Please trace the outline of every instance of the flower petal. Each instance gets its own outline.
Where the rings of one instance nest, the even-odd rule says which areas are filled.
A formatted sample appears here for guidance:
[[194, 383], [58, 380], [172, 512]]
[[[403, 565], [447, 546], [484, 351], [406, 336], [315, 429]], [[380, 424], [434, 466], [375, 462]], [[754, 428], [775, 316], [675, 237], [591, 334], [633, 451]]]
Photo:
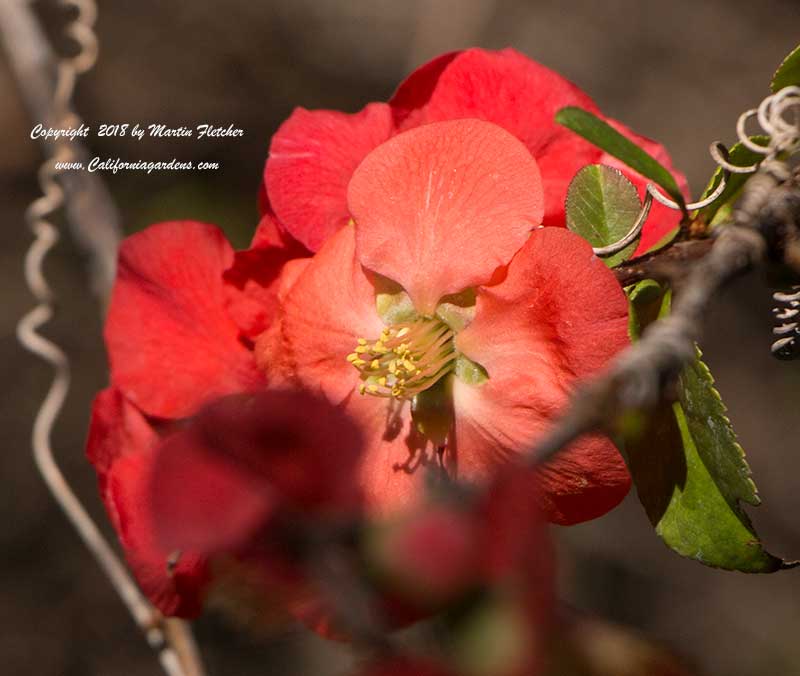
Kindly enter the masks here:
[[[562, 229], [546, 228], [535, 231], [509, 266], [505, 280], [496, 286], [479, 289], [475, 320], [456, 337], [457, 348], [485, 368], [490, 378], [479, 386], [456, 380], [454, 391], [456, 418], [455, 441], [458, 475], [478, 479], [526, 449], [530, 449], [565, 404], [576, 381], [602, 369], [613, 356], [627, 345], [627, 301], [615, 278], [580, 237]], [[599, 516], [617, 504], [628, 492], [630, 481], [625, 464], [611, 442], [600, 436], [587, 436], [575, 442], [541, 470], [544, 509], [550, 519], [559, 523], [572, 523]]]
[[282, 231], [274, 216], [268, 213], [262, 216], [250, 249], [235, 252], [233, 264], [223, 274], [227, 299], [226, 309], [246, 337], [253, 339], [264, 332], [278, 313], [278, 280], [285, 264], [293, 259], [306, 257], [310, 254], [301, 244]]
[[[522, 140], [539, 163], [544, 189], [545, 211], [543, 225], [565, 227], [565, 199], [569, 183], [580, 168], [591, 163], [609, 164], [623, 170], [639, 188], [642, 195], [647, 181], [615, 159], [555, 122], [555, 113], [564, 106], [577, 106], [599, 115], [596, 105], [584, 92], [563, 77], [512, 49], [489, 51], [476, 48], [442, 55], [419, 68], [402, 83], [390, 101], [397, 128], [406, 129], [430, 122], [469, 117], [479, 118], [498, 124]], [[678, 224], [679, 214], [655, 203], [635, 255], [642, 254]], [[673, 169], [667, 154], [662, 146], [636, 134], [614, 120], [606, 120], [613, 126], [647, 151], [673, 172], [684, 193], [689, 195], [685, 177]]]
[[424, 493], [429, 472], [441, 472], [439, 456], [433, 445], [418, 432], [411, 419], [409, 403], [353, 393], [343, 410], [354, 419], [363, 431], [365, 439], [365, 450], [359, 470], [359, 477], [369, 514], [374, 517], [390, 514], [409, 507]]
[[227, 314], [223, 273], [233, 263], [233, 251], [219, 229], [213, 226], [189, 221], [157, 224], [126, 239], [120, 251], [118, 276], [113, 291], [105, 332], [111, 365], [111, 382], [147, 414], [168, 418], [181, 417], [192, 413], [203, 403], [217, 396], [258, 387], [264, 382], [251, 353], [240, 341], [238, 328]]
[[418, 68], [399, 85], [389, 102], [396, 127], [401, 130], [409, 129], [427, 121], [424, 116], [426, 112], [425, 108], [438, 84], [439, 78], [452, 61], [465, 52], [459, 50], [446, 53], [438, 56]]
[[519, 141], [496, 125], [470, 119], [425, 125], [396, 136], [369, 154], [354, 173], [347, 196], [356, 225], [358, 258], [364, 266], [399, 283], [406, 290], [420, 314], [432, 315], [440, 297], [489, 281], [496, 268], [505, 265], [524, 242], [532, 228], [540, 224], [542, 215], [542, 191], [539, 170], [534, 159]]
[[266, 370], [273, 385], [286, 382], [322, 393], [334, 404], [341, 404], [342, 413], [352, 416], [365, 435], [365, 450], [359, 473], [367, 504], [375, 511], [390, 510], [411, 500], [421, 484], [426, 461], [423, 455], [422, 441], [412, 428], [408, 403], [401, 407], [397, 401], [393, 412], [389, 400], [358, 394], [359, 372], [345, 359], [356, 345], [359, 337], [377, 338], [384, 327], [377, 313], [374, 286], [355, 257], [354, 228], [348, 225], [328, 241], [296, 279], [283, 300], [279, 338], [271, 330], [256, 342], [256, 351], [260, 365]]
[[266, 484], [228, 459], [208, 450], [192, 429], [183, 429], [168, 437], [159, 447], [157, 464], [151, 478], [149, 503], [152, 507], [152, 518], [159, 540], [167, 550], [177, 549], [197, 551], [207, 555], [228, 551], [242, 545], [264, 524], [276, 505], [278, 499]]
[[312, 251], [317, 251], [329, 237], [350, 220], [346, 198], [347, 185], [354, 169], [367, 154], [391, 135], [393, 130], [391, 112], [387, 104], [375, 103], [367, 106], [359, 113], [351, 114], [325, 110], [309, 111], [298, 107], [272, 138], [269, 157], [265, 169], [265, 179], [269, 201], [278, 218], [291, 234]]
[[405, 129], [427, 123], [462, 118], [476, 118], [492, 122], [504, 128], [523, 142], [539, 163], [544, 189], [545, 210], [543, 224], [564, 226], [564, 202], [569, 181], [581, 167], [597, 161], [601, 153], [598, 149], [555, 122], [554, 115], [561, 107], [573, 105], [597, 113], [595, 103], [575, 85], [553, 71], [512, 49], [493, 51], [474, 48], [441, 56], [418, 69], [402, 83], [390, 102], [399, 128]]
[[208, 575], [205, 561], [196, 555], [186, 552], [182, 554], [170, 573], [167, 566], [169, 552], [158, 546], [148, 513], [146, 486], [156, 454], [157, 435], [137, 409], [131, 405], [117, 389], [109, 388], [99, 393], [94, 402], [87, 446], [87, 455], [97, 471], [101, 496], [124, 549], [126, 558], [143, 591], [163, 614], [185, 617], [194, 617], [200, 613], [203, 593]]
[[341, 403], [360, 383], [358, 371], [345, 359], [356, 346], [359, 337], [377, 339], [384, 326], [377, 313], [374, 287], [355, 257], [355, 234], [352, 226], [346, 226], [329, 240], [297, 277], [283, 300], [279, 337], [270, 332], [256, 342], [256, 354], [259, 364], [273, 383], [282, 383], [289, 379], [313, 391], [321, 392], [334, 404]]

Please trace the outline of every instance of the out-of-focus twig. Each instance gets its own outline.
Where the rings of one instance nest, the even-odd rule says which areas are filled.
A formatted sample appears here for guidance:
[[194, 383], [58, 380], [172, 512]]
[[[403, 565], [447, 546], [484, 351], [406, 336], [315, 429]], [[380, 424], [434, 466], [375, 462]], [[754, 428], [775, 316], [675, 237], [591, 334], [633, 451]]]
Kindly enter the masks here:
[[800, 173], [791, 171], [786, 163], [771, 158], [763, 162], [759, 170], [745, 185], [742, 198], [729, 223], [719, 226], [707, 255], [698, 260], [684, 261], [683, 273], [686, 277], [676, 298], [671, 315], [653, 324], [640, 341], [626, 349], [613, 361], [608, 370], [575, 393], [566, 411], [549, 432], [527, 456], [527, 461], [534, 465], [547, 461], [582, 434], [606, 427], [626, 410], [651, 408], [659, 399], [665, 388], [695, 356], [695, 341], [699, 338], [704, 318], [711, 301], [720, 289], [753, 266], [771, 259], [779, 259], [800, 273], [798, 250], [800, 223]]
[[[38, 304], [19, 321], [17, 335], [23, 346], [50, 364], [54, 371], [54, 379], [34, 422], [32, 441], [35, 462], [47, 486], [116, 590], [157, 654], [168, 676], [202, 676], [203, 669], [188, 626], [183, 622], [164, 619], [140, 591], [129, 573], [70, 487], [55, 461], [51, 444], [51, 432], [68, 393], [70, 381], [69, 361], [65, 353], [54, 343], [40, 334], [39, 329], [52, 318], [54, 295], [41, 268], [46, 255], [59, 239], [59, 231], [47, 218], [62, 207], [67, 207], [74, 235], [91, 253], [95, 262], [94, 287], [101, 298], [106, 299], [112, 283], [119, 231], [114, 205], [100, 180], [84, 174], [62, 174], [56, 169], [57, 163], [76, 160], [75, 142], [59, 142], [47, 148], [49, 156], [39, 171], [39, 180], [43, 195], [31, 204], [25, 215], [35, 237], [25, 258], [25, 279]], [[79, 13], [66, 32], [80, 47], [75, 57], [60, 60], [57, 64], [26, 0], [3, 0], [0, 4], [0, 27], [21, 87], [36, 118], [55, 128], [73, 126], [78, 119], [70, 104], [77, 77], [93, 66], [97, 53], [97, 42], [92, 29], [97, 15], [94, 0], [61, 0]]]

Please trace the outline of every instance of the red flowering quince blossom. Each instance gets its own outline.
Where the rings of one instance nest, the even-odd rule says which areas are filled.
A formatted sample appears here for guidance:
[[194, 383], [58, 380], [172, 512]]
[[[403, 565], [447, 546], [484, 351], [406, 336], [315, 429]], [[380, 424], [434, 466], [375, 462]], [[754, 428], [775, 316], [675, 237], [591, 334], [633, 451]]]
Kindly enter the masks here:
[[[476, 479], [532, 442], [562, 405], [573, 381], [600, 368], [624, 343], [624, 298], [612, 278], [582, 241], [559, 228], [536, 229], [538, 225], [563, 226], [565, 189], [577, 169], [590, 162], [617, 163], [552, 120], [563, 105], [578, 105], [597, 113], [595, 105], [571, 83], [514, 51], [470, 50], [441, 56], [410, 75], [388, 104], [371, 104], [358, 114], [297, 110], [275, 135], [265, 171], [262, 219], [249, 250], [234, 252], [217, 227], [190, 221], [160, 223], [124, 240], [105, 331], [112, 381], [94, 402], [87, 452], [98, 473], [101, 495], [141, 587], [166, 615], [195, 615], [209, 571], [204, 558], [186, 551], [169, 570], [146, 511], [148, 480], [163, 439], [215, 398], [260, 390], [288, 379], [322, 391], [343, 411], [356, 413], [368, 443], [356, 471], [367, 501], [381, 509], [414, 497], [423, 473], [416, 466], [434, 459], [456, 476]], [[583, 439], [544, 471], [546, 508], [551, 519], [567, 524], [599, 515], [617, 503], [628, 489], [628, 476], [615, 449], [605, 439]], [[638, 250], [644, 250], [675, 225], [676, 217], [655, 205]], [[664, 149], [612, 123], [669, 167]], [[424, 175], [425, 186], [414, 180], [425, 167], [446, 173]], [[417, 211], [402, 202], [413, 197], [426, 208]], [[413, 357], [406, 362], [385, 358], [389, 352]], [[474, 118], [450, 128], [446, 120]], [[624, 170], [641, 187], [644, 180]]]
[[[395, 136], [365, 157], [350, 181], [348, 203], [355, 222], [334, 233], [301, 271], [292, 270], [282, 290], [280, 319], [256, 341], [256, 357], [272, 383], [288, 382], [320, 392], [359, 422], [367, 439], [359, 476], [368, 502], [379, 513], [413, 502], [424, 484], [426, 466], [472, 482], [481, 480], [531, 446], [565, 404], [576, 380], [595, 372], [627, 344], [627, 300], [616, 279], [583, 239], [562, 228], [542, 227], [544, 191], [537, 162], [519, 140], [497, 125], [473, 119], [426, 124]], [[590, 436], [580, 440], [541, 470], [544, 508], [551, 520], [566, 524], [593, 518], [615, 506], [628, 491], [630, 480], [622, 457], [606, 437]]]
[[[586, 164], [601, 163], [616, 167], [630, 178], [643, 196], [647, 180], [614, 158], [555, 122], [555, 113], [564, 106], [578, 106], [600, 117], [671, 169], [671, 160], [662, 146], [636, 134], [617, 121], [604, 117], [589, 96], [561, 76], [512, 49], [490, 51], [475, 48], [442, 55], [417, 69], [402, 83], [388, 103], [371, 103], [358, 113], [350, 114], [334, 111], [297, 109], [274, 135], [264, 173], [261, 198], [263, 210], [277, 218], [285, 230], [311, 250], [316, 252], [330, 235], [346, 225], [352, 216], [347, 204], [347, 186], [356, 167], [369, 152], [398, 133], [426, 123], [474, 117], [497, 124], [516, 136], [538, 161], [544, 190], [543, 225], [564, 227], [566, 190], [575, 173]], [[678, 225], [679, 214], [657, 203], [653, 206], [634, 256], [644, 253]], [[689, 193], [684, 175], [673, 171], [682, 191]]]

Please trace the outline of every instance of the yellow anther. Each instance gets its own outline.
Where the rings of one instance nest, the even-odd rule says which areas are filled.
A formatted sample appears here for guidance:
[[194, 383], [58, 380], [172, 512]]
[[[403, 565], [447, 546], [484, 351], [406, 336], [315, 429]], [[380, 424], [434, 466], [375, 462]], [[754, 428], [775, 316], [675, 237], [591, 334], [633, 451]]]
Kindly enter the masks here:
[[347, 355], [346, 360], [360, 371], [361, 382], [357, 390], [362, 394], [409, 399], [432, 385], [453, 367], [455, 356], [452, 339], [453, 331], [438, 319], [420, 319], [383, 328], [378, 339], [371, 341], [360, 337], [353, 352]]

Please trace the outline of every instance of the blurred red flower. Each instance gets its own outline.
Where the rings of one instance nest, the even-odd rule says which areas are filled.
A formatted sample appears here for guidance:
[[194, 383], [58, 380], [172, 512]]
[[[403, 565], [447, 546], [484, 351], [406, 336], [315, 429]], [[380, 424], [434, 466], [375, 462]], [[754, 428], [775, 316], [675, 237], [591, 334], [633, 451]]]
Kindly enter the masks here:
[[[395, 134], [430, 122], [474, 118], [496, 123], [520, 139], [539, 164], [544, 190], [543, 225], [564, 227], [566, 190], [575, 173], [586, 164], [599, 163], [617, 167], [632, 180], [643, 196], [646, 179], [554, 121], [555, 113], [564, 106], [578, 106], [603, 118], [594, 102], [571, 82], [513, 49], [490, 51], [475, 48], [441, 55], [414, 71], [399, 87], [388, 103], [371, 103], [358, 113], [349, 114], [336, 111], [296, 109], [273, 137], [265, 170], [261, 198], [262, 210], [276, 216], [284, 229], [311, 250], [316, 252], [331, 235], [348, 223], [352, 215], [347, 203], [347, 188], [352, 174], [364, 157]], [[655, 203], [635, 255], [643, 253], [678, 225], [679, 214]], [[604, 118], [613, 126], [670, 168], [672, 164], [663, 146], [636, 134], [616, 121]], [[685, 193], [689, 190], [683, 173], [672, 171]]]
[[263, 327], [274, 314], [279, 276], [284, 265], [303, 250], [290, 242], [263, 220], [251, 251], [235, 254], [220, 230], [210, 225], [187, 221], [161, 223], [125, 239], [120, 250], [118, 271], [104, 332], [111, 366], [111, 386], [94, 400], [86, 453], [97, 471], [101, 496], [142, 589], [165, 615], [198, 615], [208, 571], [204, 560], [190, 553], [183, 554], [175, 566], [170, 567], [146, 516], [145, 484], [162, 434], [182, 419], [197, 412], [205, 403], [224, 395], [262, 389], [267, 382], [256, 364], [248, 334], [260, 323]]
[[[379, 590], [394, 603], [386, 607], [444, 612], [441, 655], [437, 663], [424, 663], [445, 673], [479, 676], [530, 676], [539, 672], [548, 638], [555, 624], [554, 569], [552, 546], [538, 504], [535, 475], [531, 470], [516, 469], [499, 473], [484, 492], [436, 491], [408, 512], [375, 524], [366, 541], [366, 556]], [[414, 673], [404, 661], [391, 660], [375, 666], [375, 673], [396, 673]]]
[[[236, 558], [273, 587], [303, 585], [302, 576], [292, 570], [294, 563], [281, 530], [311, 523], [317, 528], [337, 526], [356, 517], [362, 502], [355, 469], [363, 446], [359, 429], [325, 400], [303, 392], [274, 390], [227, 396], [206, 406], [188, 422], [178, 425], [150, 424], [116, 389], [109, 389], [97, 396], [87, 451], [98, 472], [102, 496], [140, 586], [163, 613], [191, 617], [200, 613], [205, 589], [214, 581], [209, 562], [217, 555]], [[284, 599], [294, 592], [284, 589]], [[272, 538], [272, 528], [281, 534]]]

